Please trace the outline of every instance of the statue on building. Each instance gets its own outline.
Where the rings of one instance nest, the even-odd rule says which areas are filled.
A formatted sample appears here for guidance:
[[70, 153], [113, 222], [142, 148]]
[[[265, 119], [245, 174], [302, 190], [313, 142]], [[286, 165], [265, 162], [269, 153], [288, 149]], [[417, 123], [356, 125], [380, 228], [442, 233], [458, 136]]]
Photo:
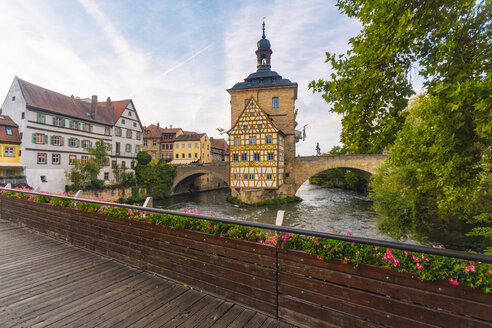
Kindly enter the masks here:
[[320, 156], [321, 155], [319, 143], [318, 141], [316, 148], [315, 147], [316, 152], [316, 156]]

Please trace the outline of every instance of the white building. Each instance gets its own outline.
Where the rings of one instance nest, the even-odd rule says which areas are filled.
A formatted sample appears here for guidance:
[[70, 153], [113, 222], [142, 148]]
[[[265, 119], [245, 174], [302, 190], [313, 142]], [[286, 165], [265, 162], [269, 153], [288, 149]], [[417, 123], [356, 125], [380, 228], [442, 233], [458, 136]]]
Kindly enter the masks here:
[[132, 100], [112, 101], [108, 98], [107, 102], [97, 103], [97, 96], [93, 96], [90, 100], [66, 96], [33, 84], [15, 77], [2, 106], [2, 114], [9, 115], [18, 126], [21, 139], [21, 162], [25, 167], [25, 173], [28, 185], [34, 187], [39, 185], [42, 191], [62, 192], [69, 183], [64, 173], [70, 170], [70, 164], [73, 159], [88, 159], [89, 155], [85, 148], [92, 147], [98, 139], [103, 139], [111, 156], [110, 161], [111, 165], [102, 169], [99, 178], [108, 181], [113, 180], [112, 173], [112, 166], [118, 165], [132, 167], [131, 163], [142, 146], [142, 125], [139, 119]]

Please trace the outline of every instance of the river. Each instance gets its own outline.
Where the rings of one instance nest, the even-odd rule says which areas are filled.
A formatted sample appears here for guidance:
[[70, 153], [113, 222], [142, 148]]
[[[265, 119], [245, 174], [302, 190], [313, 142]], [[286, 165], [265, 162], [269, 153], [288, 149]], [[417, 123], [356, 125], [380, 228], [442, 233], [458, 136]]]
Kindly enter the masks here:
[[355, 236], [391, 240], [388, 236], [378, 234], [375, 228], [376, 213], [371, 209], [372, 201], [365, 196], [351, 191], [333, 188], [325, 188], [310, 184], [306, 182], [299, 189], [296, 195], [302, 198], [303, 202], [278, 205], [269, 205], [258, 207], [240, 207], [226, 201], [226, 196], [230, 193], [227, 189], [176, 196], [169, 199], [154, 202], [154, 207], [177, 210], [184, 208], [196, 209], [201, 213], [211, 211], [220, 216], [245, 220], [274, 224], [278, 210], [285, 210], [286, 226], [294, 227], [325, 232], [331, 232], [336, 231], [343, 234], [350, 230]]

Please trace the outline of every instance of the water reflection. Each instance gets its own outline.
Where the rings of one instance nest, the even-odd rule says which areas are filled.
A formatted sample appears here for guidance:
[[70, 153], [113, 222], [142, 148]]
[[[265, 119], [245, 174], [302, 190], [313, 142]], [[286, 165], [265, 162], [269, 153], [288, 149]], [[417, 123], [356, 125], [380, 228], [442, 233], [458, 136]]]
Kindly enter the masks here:
[[375, 225], [376, 213], [371, 209], [372, 201], [368, 198], [354, 192], [339, 189], [323, 188], [305, 182], [298, 191], [297, 195], [302, 198], [303, 202], [278, 205], [271, 205], [259, 207], [240, 207], [226, 201], [226, 197], [229, 193], [228, 189], [180, 196], [162, 201], [155, 201], [154, 206], [168, 209], [195, 208], [202, 213], [210, 211], [227, 218], [235, 218], [252, 221], [274, 224], [278, 210], [286, 210], [286, 226], [326, 232], [331, 232], [335, 230], [340, 233], [346, 233], [349, 229], [356, 236], [391, 240], [391, 238], [378, 234], [374, 227]]

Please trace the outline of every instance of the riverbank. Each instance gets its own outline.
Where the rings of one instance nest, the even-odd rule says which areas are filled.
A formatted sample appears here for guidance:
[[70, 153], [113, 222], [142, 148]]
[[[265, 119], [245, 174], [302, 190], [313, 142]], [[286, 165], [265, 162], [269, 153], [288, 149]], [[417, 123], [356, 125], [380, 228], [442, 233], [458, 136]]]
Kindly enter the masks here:
[[277, 205], [303, 201], [301, 200], [303, 199], [297, 196], [296, 195], [278, 199], [271, 199], [258, 202], [250, 204], [245, 202], [238, 198], [231, 195], [228, 195], [226, 198], [227, 201], [231, 203], [243, 206], [254, 206], [259, 207], [257, 206], [272, 205]]

